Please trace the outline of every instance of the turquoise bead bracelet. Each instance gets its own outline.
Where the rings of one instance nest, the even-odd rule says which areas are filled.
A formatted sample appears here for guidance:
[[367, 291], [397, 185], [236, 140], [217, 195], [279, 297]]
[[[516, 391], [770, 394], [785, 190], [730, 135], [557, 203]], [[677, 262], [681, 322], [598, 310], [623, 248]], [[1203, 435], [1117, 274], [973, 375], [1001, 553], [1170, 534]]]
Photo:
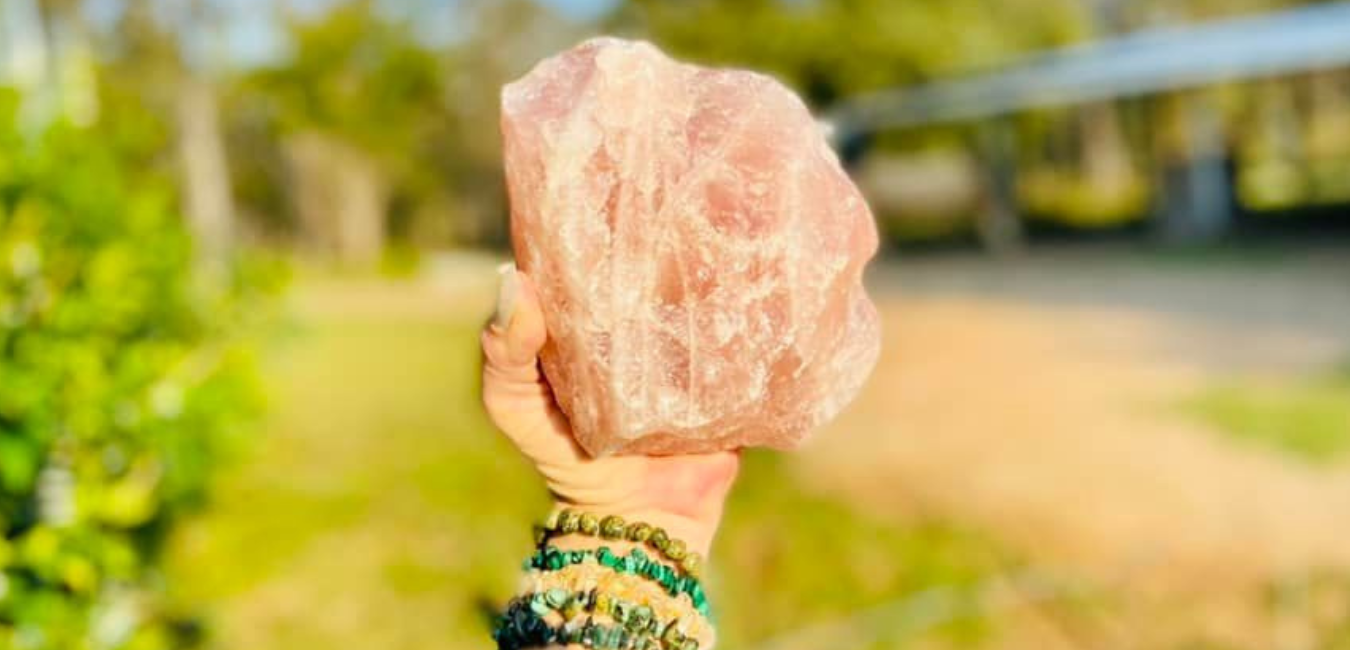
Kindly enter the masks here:
[[697, 552], [689, 551], [684, 541], [671, 538], [664, 529], [642, 522], [628, 522], [616, 515], [600, 516], [593, 513], [564, 509], [555, 513], [538, 528], [538, 543], [543, 544], [554, 536], [578, 534], [616, 541], [624, 540], [647, 545], [678, 566], [687, 574], [697, 576], [702, 568], [702, 558]]
[[596, 549], [564, 550], [551, 546], [539, 548], [523, 565], [526, 570], [534, 569], [548, 571], [556, 571], [568, 566], [582, 563], [593, 559], [599, 564], [619, 573], [642, 576], [658, 584], [672, 597], [687, 594], [696, 610], [704, 616], [709, 616], [710, 612], [705, 593], [698, 579], [693, 576], [679, 576], [676, 570], [650, 557], [640, 549], [634, 547], [627, 556], [616, 555], [606, 545]]
[[683, 635], [673, 622], [663, 627], [645, 621], [642, 627], [637, 626], [630, 617], [629, 622], [610, 625], [598, 623], [591, 616], [583, 621], [573, 620], [556, 627], [549, 625], [545, 619], [550, 608], [537, 606], [532, 598], [515, 600], [499, 620], [492, 634], [499, 650], [514, 650], [543, 647], [555, 644], [580, 644], [588, 647], [615, 650], [699, 650], [699, 641]]
[[700, 644], [698, 640], [680, 630], [680, 620], [673, 619], [664, 623], [658, 618], [652, 607], [616, 598], [606, 592], [596, 589], [575, 592], [560, 588], [556, 588], [519, 597], [517, 601], [525, 604], [542, 618], [555, 611], [566, 620], [576, 619], [583, 613], [606, 617], [613, 621], [631, 634], [639, 636], [645, 635], [661, 640], [670, 647], [680, 650], [698, 650]]

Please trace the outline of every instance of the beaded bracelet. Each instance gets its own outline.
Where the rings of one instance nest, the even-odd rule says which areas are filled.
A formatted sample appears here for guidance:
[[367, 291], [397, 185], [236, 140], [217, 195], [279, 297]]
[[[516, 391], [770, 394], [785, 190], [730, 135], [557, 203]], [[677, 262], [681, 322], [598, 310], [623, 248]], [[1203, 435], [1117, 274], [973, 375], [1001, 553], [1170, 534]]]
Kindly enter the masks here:
[[627, 557], [615, 555], [606, 545], [596, 549], [562, 550], [550, 545], [537, 550], [524, 564], [525, 570], [534, 569], [553, 571], [592, 560], [618, 573], [642, 576], [660, 585], [674, 598], [686, 593], [700, 614], [707, 616], [709, 611], [705, 593], [698, 579], [693, 576], [678, 576], [672, 568], [648, 557], [641, 549], [633, 548]]
[[673, 625], [666, 627], [659, 636], [647, 631], [636, 631], [620, 625], [604, 625], [589, 617], [584, 621], [572, 621], [556, 627], [552, 626], [525, 601], [516, 601], [502, 617], [492, 634], [500, 650], [514, 650], [543, 647], [553, 644], [582, 644], [594, 648], [634, 650], [699, 650], [698, 640], [683, 637]]
[[[539, 594], [556, 599], [562, 594], [572, 596], [558, 612], [566, 621], [594, 611], [587, 611], [587, 605], [599, 610], [613, 609], [612, 604], [622, 602], [628, 604], [616, 618], [627, 620], [638, 605], [647, 607], [656, 619], [677, 625], [677, 629], [688, 637], [699, 640], [703, 648], [711, 648], [717, 638], [709, 617], [698, 613], [688, 597], [671, 598], [660, 586], [630, 575], [620, 574], [594, 563], [568, 566], [558, 571], [532, 571], [526, 574], [518, 593]], [[595, 602], [578, 599], [578, 594], [595, 594]]]
[[526, 607], [544, 621], [555, 612], [563, 617], [565, 627], [568, 622], [580, 620], [581, 611], [590, 614], [586, 620], [591, 623], [597, 616], [607, 618], [616, 625], [608, 637], [621, 642], [617, 647], [628, 647], [616, 630], [624, 630], [637, 648], [636, 643], [646, 639], [659, 640], [662, 647], [680, 650], [698, 650], [702, 645], [695, 635], [687, 634], [679, 619], [670, 619], [663, 623], [651, 607], [616, 598], [605, 592], [598, 590], [572, 592], [561, 588], [555, 588], [544, 592], [536, 592], [519, 597], [508, 607], [508, 617], [513, 609]]
[[611, 515], [601, 517], [593, 513], [563, 509], [552, 514], [539, 528], [537, 542], [541, 545], [554, 536], [578, 534], [612, 540], [623, 540], [646, 544], [656, 550], [691, 576], [698, 576], [703, 561], [699, 554], [688, 550], [684, 541], [670, 538], [664, 529], [642, 522], [627, 523], [622, 517]]

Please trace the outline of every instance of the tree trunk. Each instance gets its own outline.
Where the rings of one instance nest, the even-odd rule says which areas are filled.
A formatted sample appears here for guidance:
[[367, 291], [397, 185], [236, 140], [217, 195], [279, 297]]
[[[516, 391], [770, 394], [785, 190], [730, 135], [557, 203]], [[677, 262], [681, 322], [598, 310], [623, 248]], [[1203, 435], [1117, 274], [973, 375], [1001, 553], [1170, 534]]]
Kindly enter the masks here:
[[326, 134], [306, 133], [289, 138], [284, 146], [291, 173], [291, 202], [300, 221], [307, 246], [348, 266], [369, 266], [377, 262], [384, 249], [388, 188], [375, 163], [362, 151]]
[[214, 92], [210, 83], [201, 78], [187, 77], [181, 82], [177, 99], [179, 139], [178, 144], [184, 179], [184, 199], [188, 220], [198, 248], [199, 260], [209, 272], [222, 271], [226, 265], [234, 243], [234, 209], [229, 172]]
[[6, 49], [6, 83], [12, 84], [19, 91], [21, 100], [21, 117], [25, 126], [36, 129], [44, 127], [54, 115], [58, 93], [54, 46], [52, 39], [54, 18], [48, 10], [36, 0], [9, 0], [13, 5], [3, 17], [7, 22], [1, 26], [5, 28], [0, 45]]

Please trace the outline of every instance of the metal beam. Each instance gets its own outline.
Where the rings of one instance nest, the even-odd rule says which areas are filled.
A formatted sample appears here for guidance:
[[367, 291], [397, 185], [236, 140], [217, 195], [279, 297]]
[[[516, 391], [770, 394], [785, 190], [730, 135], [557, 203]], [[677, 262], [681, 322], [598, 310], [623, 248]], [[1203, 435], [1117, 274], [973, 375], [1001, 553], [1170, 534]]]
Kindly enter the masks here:
[[942, 81], [916, 87], [879, 92], [848, 101], [827, 116], [841, 133], [861, 132], [975, 120], [1037, 108], [1068, 105], [1160, 93], [1173, 90], [1340, 67], [1350, 65], [1350, 2], [1338, 2], [1254, 17], [1139, 32], [1124, 37], [1035, 56], [997, 73]]

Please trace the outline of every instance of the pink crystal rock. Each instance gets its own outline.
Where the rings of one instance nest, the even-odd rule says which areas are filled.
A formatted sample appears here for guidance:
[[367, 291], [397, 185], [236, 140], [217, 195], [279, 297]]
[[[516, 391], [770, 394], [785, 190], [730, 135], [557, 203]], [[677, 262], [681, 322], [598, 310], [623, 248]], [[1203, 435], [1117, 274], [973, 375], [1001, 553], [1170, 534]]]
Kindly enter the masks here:
[[863, 269], [878, 247], [875, 226], [865, 201], [840, 166], [807, 108], [792, 92], [768, 76], [745, 71], [712, 69], [679, 63], [648, 44], [601, 37], [546, 60], [502, 92], [502, 125], [516, 259], [536, 284], [550, 335], [541, 362], [561, 407], [570, 418], [578, 442], [592, 455], [705, 452], [751, 446], [793, 448], [815, 427], [832, 418], [858, 393], [879, 354], [879, 319], [861, 284]]

